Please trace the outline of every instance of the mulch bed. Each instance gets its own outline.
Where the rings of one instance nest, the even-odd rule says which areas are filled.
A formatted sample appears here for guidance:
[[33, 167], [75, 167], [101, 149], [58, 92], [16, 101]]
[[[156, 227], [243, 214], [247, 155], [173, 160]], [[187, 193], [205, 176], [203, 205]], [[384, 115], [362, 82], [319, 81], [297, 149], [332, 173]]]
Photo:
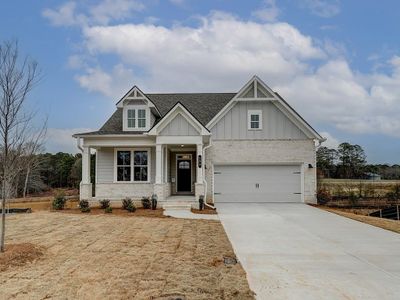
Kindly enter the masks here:
[[22, 243], [20, 244], [10, 244], [5, 246], [5, 252], [0, 254], [0, 272], [6, 271], [9, 267], [22, 266], [39, 258], [44, 255], [44, 248], [30, 243]]
[[100, 208], [91, 208], [90, 212], [84, 212], [86, 213], [81, 212], [79, 208], [68, 208], [70, 209], [58, 210], [52, 210], [53, 212], [70, 213], [74, 214], [91, 215], [111, 215], [109, 216], [115, 215], [129, 217], [139, 217], [137, 216], [144, 217], [169, 218], [170, 217], [163, 214], [164, 209], [159, 209], [153, 210], [149, 209], [137, 208], [135, 212], [128, 212], [128, 211], [121, 208], [114, 208], [112, 209], [112, 213], [105, 213], [105, 210]]
[[206, 207], [206, 208], [202, 210], [191, 208], [191, 212], [197, 214], [207, 214], [214, 215], [218, 214], [216, 209], [212, 209], [208, 207]]

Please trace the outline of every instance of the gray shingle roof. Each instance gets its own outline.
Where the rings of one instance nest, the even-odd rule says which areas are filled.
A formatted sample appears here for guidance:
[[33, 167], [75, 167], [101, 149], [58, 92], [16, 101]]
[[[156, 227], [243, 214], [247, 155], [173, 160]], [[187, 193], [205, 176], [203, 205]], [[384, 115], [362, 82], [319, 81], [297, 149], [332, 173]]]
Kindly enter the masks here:
[[[162, 117], [179, 102], [183, 104], [194, 116], [200, 122], [205, 126], [237, 93], [180, 93], [178, 94], [145, 94], [155, 105], [159, 111]], [[113, 114], [98, 131], [83, 133], [84, 134], [93, 135], [116, 134], [140, 134], [144, 132], [124, 132], [122, 129], [122, 108], [118, 108]]]

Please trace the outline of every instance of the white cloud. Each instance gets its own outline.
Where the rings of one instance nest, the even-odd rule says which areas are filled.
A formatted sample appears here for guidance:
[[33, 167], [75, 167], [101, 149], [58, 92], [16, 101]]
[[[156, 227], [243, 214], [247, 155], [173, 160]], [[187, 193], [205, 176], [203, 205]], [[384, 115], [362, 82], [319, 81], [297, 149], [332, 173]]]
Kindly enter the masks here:
[[57, 26], [67, 26], [84, 25], [87, 20], [85, 16], [81, 14], [76, 14], [76, 7], [77, 7], [76, 3], [71, 1], [72, 2], [67, 2], [61, 6], [57, 9], [52, 9], [46, 8], [48, 9], [43, 10], [42, 15], [50, 21], [52, 25]]
[[134, 0], [103, 0], [97, 5], [90, 8], [90, 12], [91, 18], [93, 23], [98, 24], [108, 24], [112, 20], [122, 20], [131, 16], [133, 13], [142, 11], [146, 7], [141, 3]]
[[340, 12], [340, 1], [338, 0], [302, 0], [303, 5], [310, 9], [311, 13], [321, 17], [328, 18], [332, 17], [336, 15]]
[[145, 7], [143, 3], [133, 0], [102, 0], [96, 5], [88, 6], [84, 6], [85, 3], [80, 2], [78, 7], [77, 2], [71, 1], [67, 2], [56, 9], [50, 9], [48, 8], [43, 10], [42, 15], [50, 21], [53, 26], [79, 26], [83, 27], [93, 25], [106, 25], [113, 21], [119, 21], [131, 17], [134, 13], [142, 11]]
[[337, 149], [338, 145], [340, 144], [339, 140], [334, 137], [328, 132], [320, 132], [320, 135], [325, 138], [326, 138], [326, 141], [321, 145], [332, 149]]
[[263, 8], [256, 10], [252, 12], [252, 15], [262, 21], [268, 22], [272, 22], [276, 21], [280, 11], [276, 4], [276, 0], [264, 0], [263, 2], [264, 6]]
[[257, 73], [273, 83], [290, 80], [298, 73], [307, 72], [308, 66], [303, 60], [312, 59], [321, 59], [325, 57], [324, 51], [314, 45], [311, 38], [303, 35], [295, 28], [287, 23], [261, 24], [253, 22], [241, 22], [230, 15], [219, 13], [214, 13], [210, 17], [202, 19], [202, 23], [198, 28], [178, 26], [170, 28], [148, 24], [129, 24], [114, 26], [100, 26], [85, 28], [83, 32], [88, 50], [91, 54], [117, 54], [125, 64], [138, 67], [146, 71], [146, 87], [152, 89], [174, 91], [190, 90], [194, 91], [203, 89], [218, 91], [234, 88], [236, 89], [253, 74]]
[[114, 66], [110, 74], [106, 72], [99, 67], [85, 69], [85, 74], [79, 75], [74, 78], [79, 82], [80, 86], [90, 91], [99, 92], [111, 98], [115, 99], [124, 94], [134, 81], [133, 70], [125, 68], [122, 64], [119, 64]]
[[76, 144], [76, 139], [73, 138], [72, 135], [77, 133], [88, 132], [93, 131], [93, 129], [85, 128], [63, 128], [65, 129], [57, 128], [47, 128], [47, 140], [45, 146], [45, 151], [53, 153], [60, 152], [74, 153], [78, 153], [79, 151]]

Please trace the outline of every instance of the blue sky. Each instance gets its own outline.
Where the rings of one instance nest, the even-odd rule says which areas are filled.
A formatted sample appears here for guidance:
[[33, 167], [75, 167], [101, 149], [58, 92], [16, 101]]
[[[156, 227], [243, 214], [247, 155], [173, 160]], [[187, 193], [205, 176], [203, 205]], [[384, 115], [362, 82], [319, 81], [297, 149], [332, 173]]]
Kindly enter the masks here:
[[400, 163], [400, 39], [398, 33], [400, 22], [400, 1], [376, 1], [305, 0], [279, 1], [239, 1], [217, 0], [212, 1], [164, 0], [33, 1], [13, 0], [0, 3], [0, 40], [18, 39], [21, 52], [38, 60], [42, 73], [42, 79], [31, 95], [29, 103], [39, 111], [39, 118], [49, 117], [47, 150], [77, 152], [71, 133], [99, 128], [115, 109], [115, 102], [135, 83], [145, 92], [172, 92], [237, 91], [255, 73], [281, 95], [319, 131], [328, 138], [327, 146], [334, 146], [343, 141], [360, 144], [365, 150], [370, 162], [383, 163]]

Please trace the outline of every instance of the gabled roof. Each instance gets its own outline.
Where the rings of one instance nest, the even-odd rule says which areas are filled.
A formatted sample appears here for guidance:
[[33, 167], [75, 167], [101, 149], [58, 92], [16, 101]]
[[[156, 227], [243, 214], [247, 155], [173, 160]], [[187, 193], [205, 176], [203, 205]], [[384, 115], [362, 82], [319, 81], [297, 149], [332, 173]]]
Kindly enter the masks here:
[[190, 124], [199, 132], [199, 135], [210, 135], [209, 131], [191, 112], [180, 102], [178, 102], [157, 122], [149, 132], [149, 135], [156, 135], [164, 129], [166, 125], [170, 122], [179, 114], [183, 116], [188, 122]]
[[239, 101], [270, 101], [283, 113], [301, 130], [302, 130], [307, 137], [316, 139], [320, 141], [325, 140], [317, 132], [277, 93], [276, 93], [257, 76], [256, 75], [251, 78], [229, 102], [226, 106], [215, 115], [206, 126], [207, 128], [211, 128]]

